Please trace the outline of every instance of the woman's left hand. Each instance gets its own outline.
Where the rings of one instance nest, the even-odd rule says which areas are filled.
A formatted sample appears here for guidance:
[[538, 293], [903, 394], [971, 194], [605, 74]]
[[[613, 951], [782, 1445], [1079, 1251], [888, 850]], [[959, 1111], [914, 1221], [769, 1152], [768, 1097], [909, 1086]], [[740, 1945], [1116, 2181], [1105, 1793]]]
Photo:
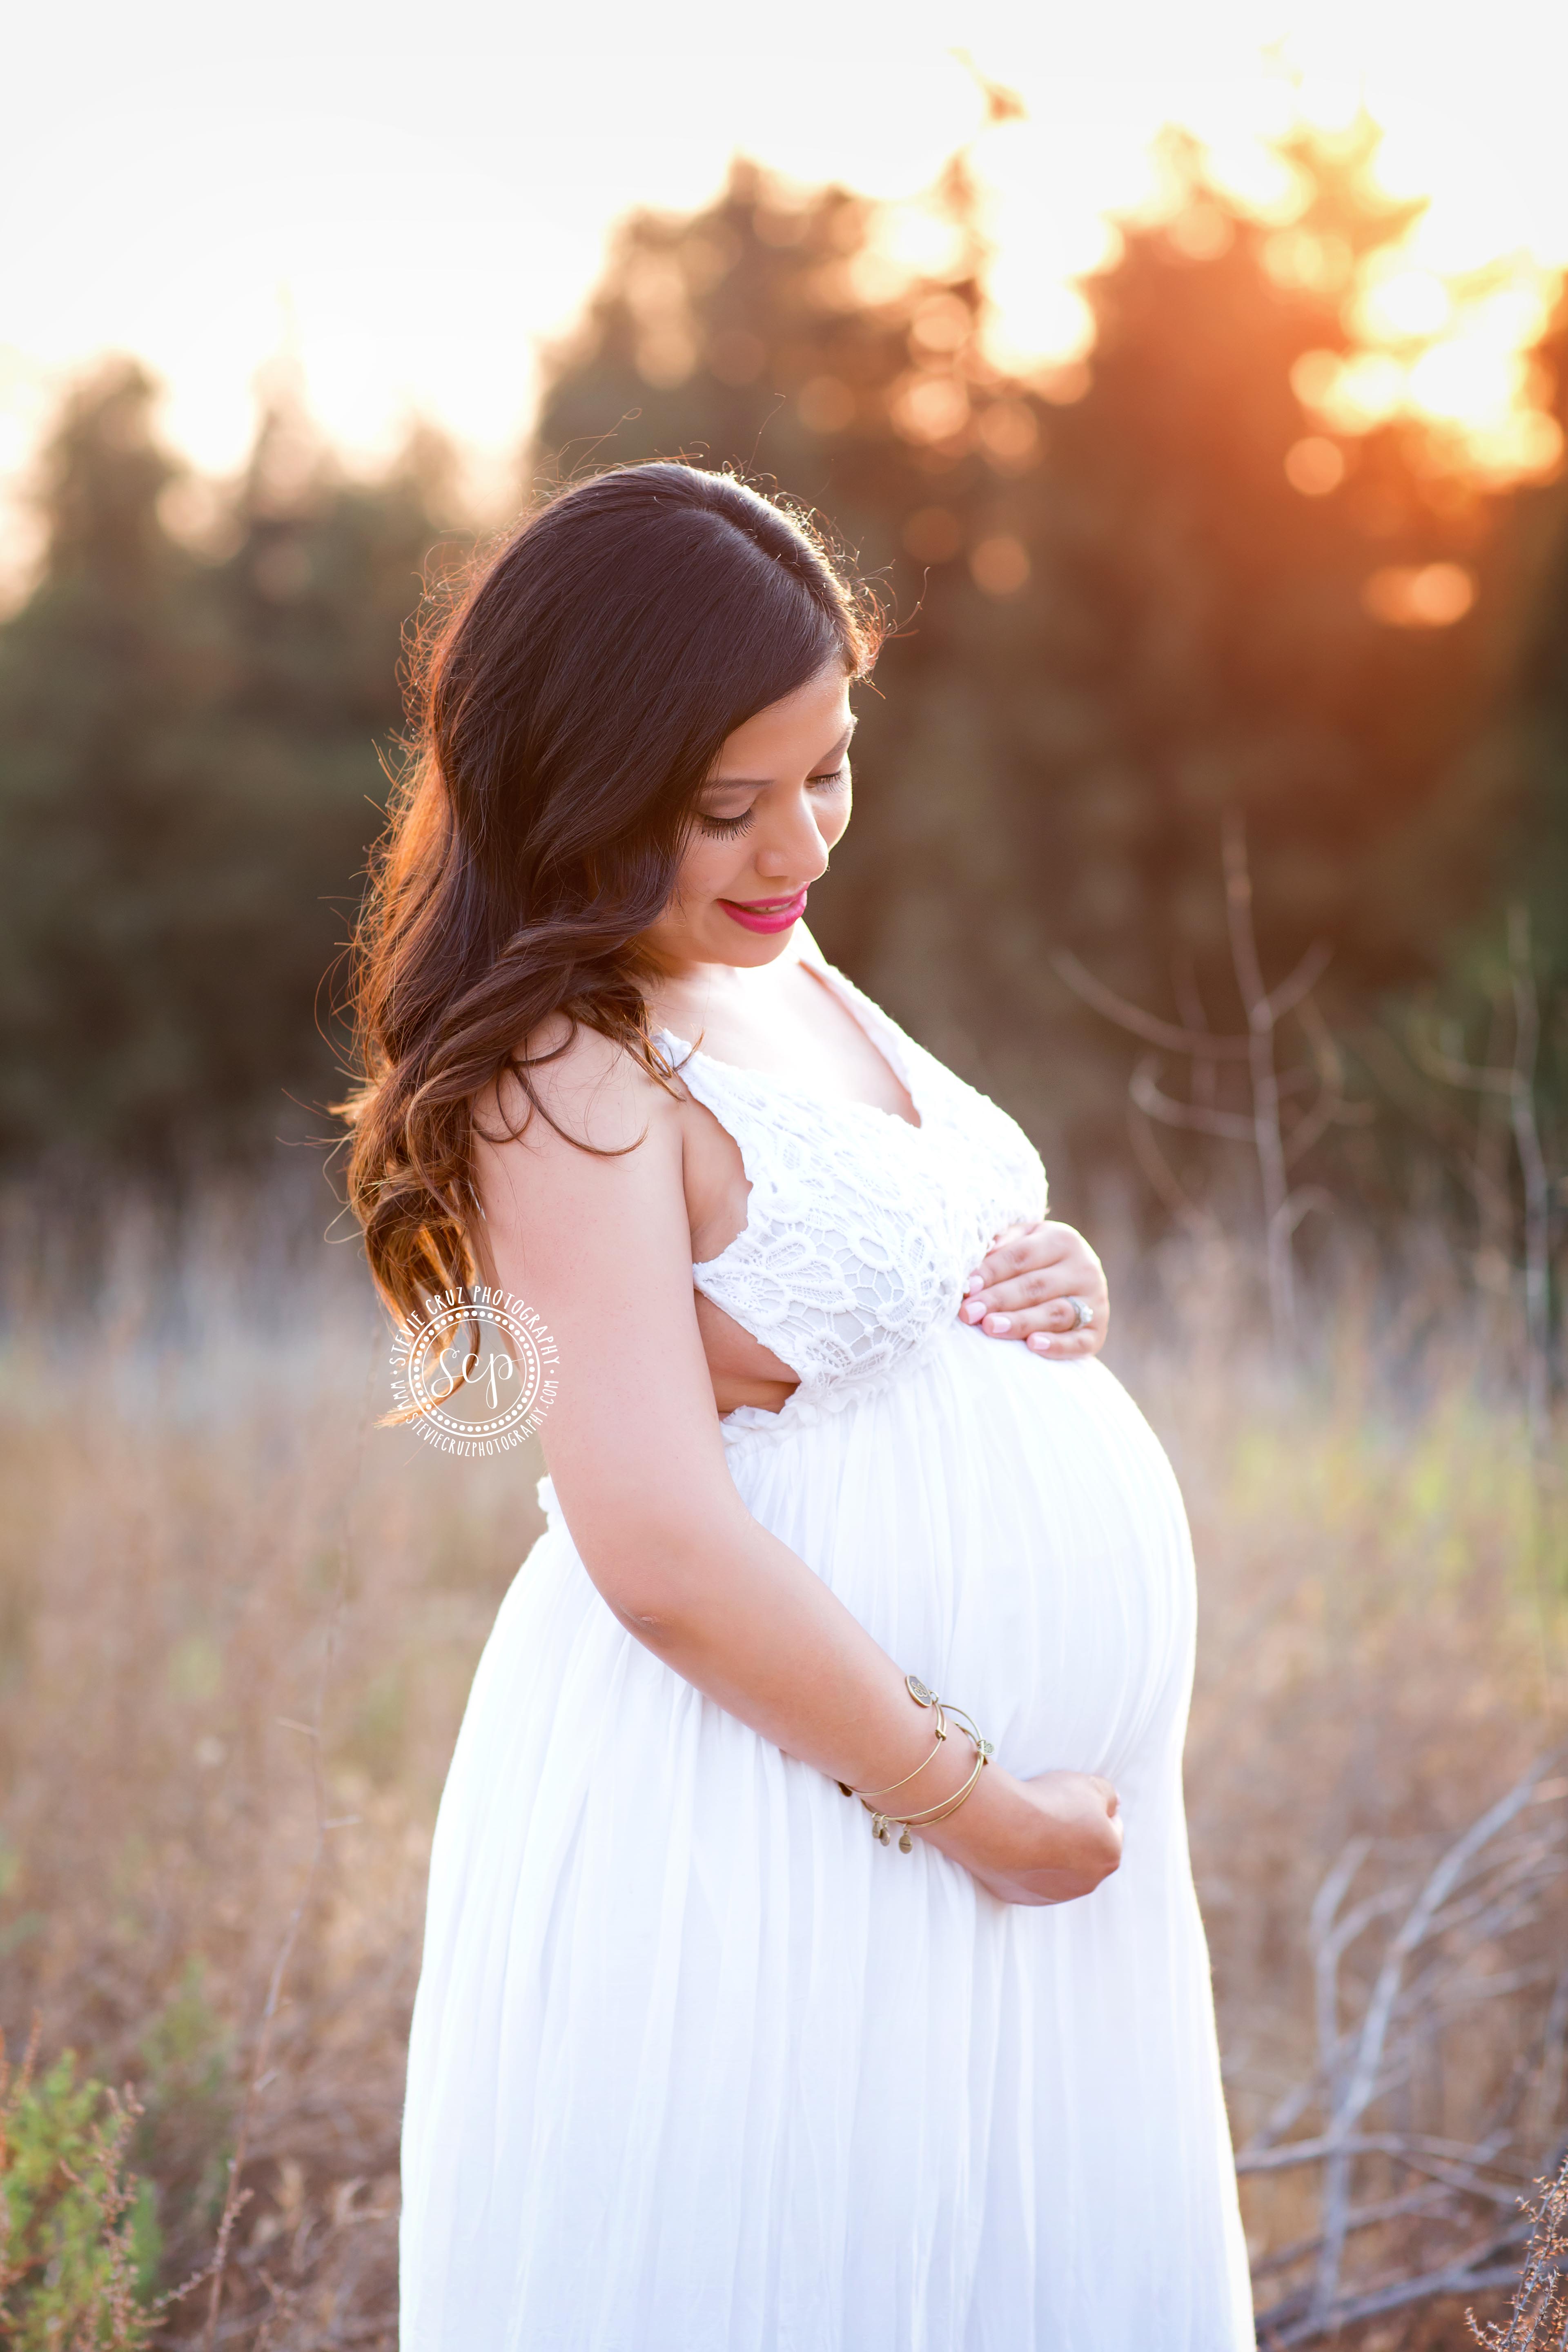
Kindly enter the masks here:
[[[1096, 1355], [1104, 1344], [1109, 1320], [1109, 1293], [1101, 1263], [1081, 1236], [1069, 1225], [1045, 1220], [1019, 1220], [1000, 1230], [977, 1270], [969, 1276], [968, 1293], [960, 1308], [961, 1318], [992, 1336], [1024, 1340], [1032, 1351], [1064, 1360]], [[1092, 1319], [1075, 1332], [1073, 1309], [1068, 1301], [1081, 1298]]]

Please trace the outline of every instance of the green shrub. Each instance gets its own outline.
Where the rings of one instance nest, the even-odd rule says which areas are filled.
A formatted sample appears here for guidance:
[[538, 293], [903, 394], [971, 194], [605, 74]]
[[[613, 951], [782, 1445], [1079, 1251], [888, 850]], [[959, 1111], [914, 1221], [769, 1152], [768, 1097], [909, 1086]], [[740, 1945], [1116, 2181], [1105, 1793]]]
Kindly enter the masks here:
[[30, 2061], [13, 2078], [0, 2046], [0, 2338], [12, 2352], [133, 2352], [149, 2343], [156, 2313], [149, 2298], [162, 2252], [151, 2187], [123, 2168], [122, 2151], [137, 2111], [91, 2078], [77, 2083], [75, 2053], [66, 2052], [41, 2079], [34, 2081]]

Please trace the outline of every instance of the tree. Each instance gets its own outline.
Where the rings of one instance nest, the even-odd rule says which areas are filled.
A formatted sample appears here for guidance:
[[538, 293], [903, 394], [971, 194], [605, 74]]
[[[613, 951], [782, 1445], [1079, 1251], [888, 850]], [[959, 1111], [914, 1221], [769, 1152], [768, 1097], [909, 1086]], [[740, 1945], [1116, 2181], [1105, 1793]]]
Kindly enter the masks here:
[[437, 529], [445, 451], [421, 436], [382, 484], [343, 480], [285, 395], [272, 399], [251, 464], [205, 560], [174, 540], [163, 520], [183, 470], [155, 440], [153, 382], [132, 362], [106, 366], [69, 398], [40, 471], [49, 549], [38, 590], [0, 634], [0, 972], [9, 1032], [0, 1097], [0, 1150], [15, 1163], [41, 1154], [134, 1160], [165, 1171], [212, 1150], [247, 1152], [278, 1133], [321, 1131], [310, 1109], [332, 1090], [332, 1058], [319, 1021], [318, 993], [353, 914], [367, 845], [379, 831], [386, 781], [377, 753], [400, 730], [399, 648]]
[[[1065, 945], [1125, 996], [1190, 1019], [1235, 1017], [1217, 845], [1227, 811], [1246, 820], [1265, 964], [1287, 971], [1319, 936], [1335, 949], [1326, 1002], [1342, 1013], [1440, 966], [1447, 941], [1486, 885], [1475, 847], [1506, 803], [1506, 780], [1472, 758], [1504, 612], [1487, 595], [1491, 505], [1421, 465], [1408, 431], [1388, 427], [1329, 447], [1343, 486], [1309, 497], [1286, 468], [1300, 442], [1324, 440], [1291, 384], [1304, 354], [1344, 349], [1344, 280], [1357, 253], [1398, 237], [1411, 214], [1379, 198], [1368, 173], [1374, 134], [1363, 124], [1350, 141], [1296, 151], [1309, 202], [1287, 232], [1249, 217], [1206, 182], [1191, 142], [1169, 142], [1185, 202], [1164, 225], [1128, 228], [1117, 260], [1089, 289], [1099, 332], [1091, 363], [1040, 385], [1008, 380], [984, 356], [985, 250], [962, 161], [921, 218], [929, 257], [908, 259], [907, 221], [833, 189], [802, 201], [740, 166], [721, 201], [694, 218], [630, 220], [579, 336], [557, 354], [538, 434], [542, 471], [677, 451], [763, 470], [830, 517], [894, 593], [909, 625], [888, 646], [858, 740], [857, 821], [817, 896], [825, 943], [921, 1035], [1023, 1114], [1050, 1157], [1120, 1150], [1122, 1074], [1048, 961]], [[1377, 567], [1447, 560], [1481, 571], [1476, 614], [1444, 631], [1398, 630], [1372, 616], [1363, 591]]]

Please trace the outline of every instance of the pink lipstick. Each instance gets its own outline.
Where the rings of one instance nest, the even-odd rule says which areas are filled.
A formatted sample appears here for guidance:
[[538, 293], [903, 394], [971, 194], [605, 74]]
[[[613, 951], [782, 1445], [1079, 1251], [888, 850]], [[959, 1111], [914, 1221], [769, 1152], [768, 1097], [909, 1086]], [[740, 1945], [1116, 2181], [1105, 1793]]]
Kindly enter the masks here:
[[721, 898], [718, 902], [731, 917], [748, 929], [762, 933], [775, 933], [787, 929], [801, 919], [805, 909], [807, 888], [804, 888], [790, 899], [740, 902]]

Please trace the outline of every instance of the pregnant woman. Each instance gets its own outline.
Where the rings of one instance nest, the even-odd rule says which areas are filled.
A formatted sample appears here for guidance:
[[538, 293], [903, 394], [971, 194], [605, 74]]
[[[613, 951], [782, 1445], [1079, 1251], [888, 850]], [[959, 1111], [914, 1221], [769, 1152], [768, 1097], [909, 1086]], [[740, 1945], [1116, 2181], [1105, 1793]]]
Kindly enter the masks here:
[[1104, 1321], [1098, 1264], [1068, 1228], [1044, 1224], [1045, 1170], [1016, 1123], [927, 1053], [820, 955], [803, 916], [849, 817], [850, 688], [875, 656], [876, 612], [805, 524], [730, 477], [655, 463], [584, 479], [534, 514], [479, 579], [428, 657], [419, 761], [395, 823], [360, 948], [363, 1083], [353, 1104], [352, 1193], [383, 1297], [401, 1315], [434, 1288], [488, 1280], [521, 1295], [558, 1342], [558, 1392], [543, 1428], [547, 1526], [510, 1588], [479, 1666], [438, 1816], [406, 2090], [401, 2252], [403, 2352], [1238, 2352], [1254, 2342], [1246, 2263], [1180, 1780], [1195, 1622], [1191, 1541], [1172, 1469], [1138, 1409], [1091, 1351]]

